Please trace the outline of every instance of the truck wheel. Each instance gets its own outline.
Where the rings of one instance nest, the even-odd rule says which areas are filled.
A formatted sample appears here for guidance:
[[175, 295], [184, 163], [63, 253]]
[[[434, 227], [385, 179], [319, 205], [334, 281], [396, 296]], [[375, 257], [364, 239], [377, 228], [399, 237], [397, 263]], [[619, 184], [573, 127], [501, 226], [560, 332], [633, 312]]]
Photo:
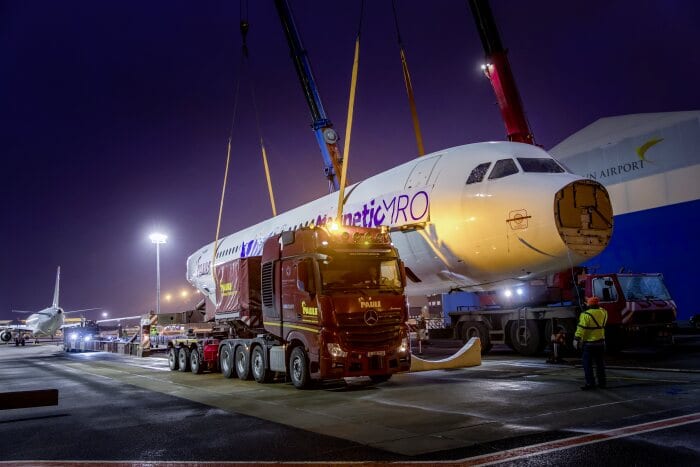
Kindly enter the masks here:
[[304, 389], [310, 386], [311, 379], [309, 372], [309, 366], [306, 353], [302, 347], [299, 346], [294, 348], [290, 356], [289, 363], [289, 367], [290, 377], [293, 384], [297, 389]]
[[173, 371], [177, 370], [179, 366], [178, 357], [178, 352], [176, 348], [172, 347], [168, 350], [168, 362], [169, 368], [172, 372]]
[[272, 378], [272, 373], [266, 366], [262, 347], [256, 346], [253, 350], [251, 358], [251, 368], [253, 376], [256, 382], [261, 383], [269, 383]]
[[231, 378], [235, 375], [234, 368], [234, 358], [232, 350], [229, 345], [225, 345], [221, 347], [219, 360], [220, 364], [221, 372], [225, 378]]
[[522, 325], [514, 321], [511, 325], [511, 340], [514, 350], [520, 354], [526, 356], [531, 356], [536, 354], [542, 347], [541, 333], [537, 322], [533, 320], [525, 320]]
[[178, 367], [179, 371], [183, 372], [187, 372], [190, 368], [190, 352], [189, 348], [185, 347], [181, 347], [178, 352]]
[[250, 379], [250, 368], [249, 355], [244, 345], [241, 345], [236, 348], [235, 357], [235, 365], [236, 371], [238, 378], [242, 380], [246, 380]]
[[383, 383], [391, 379], [392, 375], [393, 374], [386, 374], [384, 375], [370, 375], [370, 379], [374, 384], [378, 384]]
[[465, 345], [472, 337], [478, 337], [481, 342], [481, 354], [483, 355], [488, 353], [492, 347], [489, 334], [488, 329], [482, 322], [465, 322], [462, 327], [462, 341]]
[[190, 365], [192, 373], [197, 374], [201, 374], [203, 370], [202, 368], [201, 355], [198, 349], [191, 350], [190, 359]]

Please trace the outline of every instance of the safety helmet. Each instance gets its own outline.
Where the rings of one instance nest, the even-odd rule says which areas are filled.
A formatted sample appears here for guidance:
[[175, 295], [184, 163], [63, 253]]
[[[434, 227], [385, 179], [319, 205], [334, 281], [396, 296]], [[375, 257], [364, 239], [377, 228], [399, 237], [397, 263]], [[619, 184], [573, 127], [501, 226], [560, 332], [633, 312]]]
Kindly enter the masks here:
[[595, 306], [599, 304], [599, 298], [596, 296], [591, 296], [593, 297], [589, 297], [586, 302], [588, 306]]

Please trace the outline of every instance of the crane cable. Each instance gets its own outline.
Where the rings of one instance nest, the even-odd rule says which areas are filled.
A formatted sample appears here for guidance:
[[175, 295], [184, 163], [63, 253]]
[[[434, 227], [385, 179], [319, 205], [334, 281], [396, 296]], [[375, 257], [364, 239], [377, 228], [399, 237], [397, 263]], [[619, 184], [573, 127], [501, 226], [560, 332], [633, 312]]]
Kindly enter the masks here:
[[412, 118], [415, 136], [418, 149], [418, 155], [422, 157], [425, 153], [422, 134], [418, 117], [412, 84], [403, 44], [400, 32], [395, 0], [392, 0], [392, 8], [396, 30], [398, 44], [400, 49], [400, 53], [403, 75], [409, 102]]
[[215, 271], [215, 262], [218, 251], [218, 243], [224, 202], [230, 163], [230, 158], [232, 142], [232, 137], [234, 124], [237, 111], [240, 86], [240, 75], [236, 82], [233, 112], [227, 146], [226, 162], [219, 209], [216, 231], [213, 249], [212, 251], [211, 272], [215, 285], [215, 290], [218, 290], [217, 277]]
[[347, 176], [347, 168], [349, 164], [349, 152], [353, 119], [356, 87], [357, 83], [357, 78], [359, 63], [359, 56], [361, 29], [364, 9], [364, 0], [361, 3], [360, 17], [355, 44], [354, 56], [349, 98], [343, 154], [343, 162], [341, 174], [337, 212], [336, 220], [338, 225], [342, 224], [342, 214], [345, 200], [344, 199], [345, 188]]
[[[215, 286], [215, 290], [218, 290], [218, 282], [216, 272], [216, 259], [218, 252], [220, 230], [228, 176], [230, 165], [230, 159], [232, 143], [233, 130], [237, 113], [240, 92], [241, 73], [236, 81], [232, 116], [227, 146], [225, 169], [219, 208], [215, 238], [212, 253], [212, 257], [210, 269]], [[246, 39], [248, 27], [248, 22], [242, 18], [247, 17], [247, 0], [245, 3], [245, 14], [244, 11], [244, 2], [241, 0], [240, 9], [240, 14], [241, 18], [240, 27], [242, 36], [241, 59], [241, 70], [244, 67], [248, 54]], [[267, 168], [267, 163], [265, 158], [265, 165]], [[258, 120], [256, 113], [256, 121]]]
[[[256, 126], [261, 149], [261, 151], [266, 178], [272, 213], [273, 217], [277, 215], [275, 202], [267, 156], [266, 150], [262, 133], [255, 89], [254, 82], [251, 76], [250, 69], [250, 65], [246, 68], [249, 73], [249, 81], [251, 97], [254, 110]], [[247, 20], [247, 0], [246, 2], [246, 11], [245, 20], [242, 13], [240, 26], [242, 37], [242, 53], [246, 65], [249, 64], [248, 58], [249, 58], [246, 36], [249, 28], [249, 24]]]

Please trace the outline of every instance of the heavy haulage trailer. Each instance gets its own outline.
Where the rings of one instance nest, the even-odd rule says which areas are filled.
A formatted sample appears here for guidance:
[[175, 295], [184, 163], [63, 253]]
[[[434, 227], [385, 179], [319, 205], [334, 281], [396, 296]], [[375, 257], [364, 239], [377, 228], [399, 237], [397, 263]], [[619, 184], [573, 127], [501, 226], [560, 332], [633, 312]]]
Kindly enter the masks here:
[[205, 337], [172, 340], [168, 345], [169, 369], [199, 373], [205, 370], [220, 371], [227, 378], [253, 379], [261, 383], [271, 382], [276, 375], [283, 375], [298, 388], [306, 388], [314, 381], [367, 375], [375, 382], [387, 381], [394, 373], [410, 370], [410, 354], [407, 323], [407, 302], [404, 293], [406, 273], [386, 229], [369, 228], [332, 225], [328, 227], [304, 228], [275, 235], [265, 241], [261, 256], [244, 257], [219, 264], [214, 268], [217, 306], [206, 316], [214, 321], [211, 334]]

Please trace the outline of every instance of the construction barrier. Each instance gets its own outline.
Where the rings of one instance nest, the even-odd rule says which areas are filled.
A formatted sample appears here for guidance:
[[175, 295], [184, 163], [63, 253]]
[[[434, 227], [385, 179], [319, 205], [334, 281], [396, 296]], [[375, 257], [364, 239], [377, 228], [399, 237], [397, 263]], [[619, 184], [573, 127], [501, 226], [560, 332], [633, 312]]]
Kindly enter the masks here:
[[463, 368], [477, 366], [481, 365], [481, 347], [480, 340], [474, 337], [469, 340], [460, 350], [450, 357], [438, 360], [425, 360], [418, 357], [414, 354], [411, 355], [411, 363], [410, 372], [415, 372], [445, 369]]

